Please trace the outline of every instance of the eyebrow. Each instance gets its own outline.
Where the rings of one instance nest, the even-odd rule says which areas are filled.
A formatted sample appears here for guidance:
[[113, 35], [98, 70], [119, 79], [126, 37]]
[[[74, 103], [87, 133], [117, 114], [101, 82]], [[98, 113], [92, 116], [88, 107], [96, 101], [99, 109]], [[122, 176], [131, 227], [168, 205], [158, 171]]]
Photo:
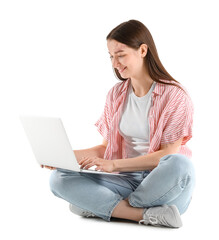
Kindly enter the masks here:
[[[124, 50], [119, 50], [114, 53], [116, 54], [120, 52], [124, 52]], [[109, 52], [108, 52], [109, 54], [111, 53]]]

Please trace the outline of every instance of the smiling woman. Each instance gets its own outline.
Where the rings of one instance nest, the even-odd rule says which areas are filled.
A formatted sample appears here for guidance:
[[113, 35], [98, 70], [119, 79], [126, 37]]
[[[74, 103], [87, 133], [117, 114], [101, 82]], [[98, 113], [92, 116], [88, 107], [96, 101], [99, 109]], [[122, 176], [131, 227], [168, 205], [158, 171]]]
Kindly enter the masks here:
[[[142, 60], [144, 59], [147, 53], [148, 48], [146, 44], [141, 44], [141, 46], [136, 50], [128, 46], [113, 39], [109, 39], [111, 40], [107, 40], [107, 44], [109, 51], [112, 63], [113, 68], [114, 68], [123, 80], [131, 77], [133, 84], [136, 78], [141, 79], [145, 79], [147, 78], [150, 83], [150, 87], [153, 82], [152, 78], [148, 75], [147, 67]], [[142, 92], [143, 97], [147, 92]], [[148, 89], [150, 88], [146, 89], [146, 91], [150, 90]]]
[[[106, 39], [107, 39], [109, 43], [111, 39], [115, 46], [115, 47], [121, 47], [121, 50], [118, 50], [113, 54], [117, 54], [126, 50], [127, 50], [127, 47], [137, 51], [141, 48], [145, 48], [146, 53], [143, 64], [144, 64], [146, 69], [148, 69], [149, 76], [155, 81], [165, 84], [173, 85], [177, 86], [183, 90], [183, 89], [174, 82], [178, 83], [166, 70], [160, 60], [158, 54], [153, 38], [150, 32], [146, 26], [140, 22], [136, 20], [130, 20], [130, 21], [122, 23], [115, 28], [108, 34]], [[115, 72], [118, 78], [124, 81], [128, 79], [128, 77], [121, 74], [118, 68], [114, 67]], [[164, 79], [174, 81], [172, 82], [166, 82], [161, 80]], [[110, 58], [113, 58], [112, 54]], [[121, 59], [121, 54], [120, 57]], [[116, 45], [117, 42], [117, 46]]]
[[193, 165], [191, 161], [192, 151], [185, 145], [192, 138], [193, 112], [193, 105], [189, 95], [181, 84], [174, 79], [165, 69], [161, 63], [151, 34], [144, 24], [136, 20], [130, 20], [119, 25], [110, 32], [107, 37], [107, 45], [114, 70], [121, 81], [111, 88], [107, 95], [103, 113], [95, 124], [103, 139], [103, 144], [88, 149], [76, 150], [75, 155], [81, 167], [87, 169], [96, 165], [96, 170], [101, 170], [109, 173], [117, 171], [126, 175], [108, 175], [77, 173], [60, 169], [53, 171], [50, 182], [52, 192], [57, 196], [69, 202], [71, 211], [82, 216], [96, 216], [108, 221], [113, 217], [132, 220], [147, 225], [159, 225], [176, 228], [181, 227], [182, 223], [180, 215], [186, 211], [191, 201], [195, 182], [195, 175]]

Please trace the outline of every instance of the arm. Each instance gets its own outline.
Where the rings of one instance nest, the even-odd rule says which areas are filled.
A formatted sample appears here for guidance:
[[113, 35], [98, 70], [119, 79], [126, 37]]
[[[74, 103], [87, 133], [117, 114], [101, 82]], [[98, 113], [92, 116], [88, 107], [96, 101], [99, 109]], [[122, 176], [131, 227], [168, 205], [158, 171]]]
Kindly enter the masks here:
[[103, 158], [104, 156], [105, 151], [107, 146], [107, 141], [104, 139], [102, 144], [91, 148], [79, 150], [74, 150], [74, 153], [78, 162], [80, 162], [83, 157], [94, 157]]
[[114, 164], [114, 171], [121, 171], [119, 172], [126, 171], [138, 171], [151, 170], [155, 168], [159, 164], [160, 158], [161, 158], [166, 155], [171, 154], [177, 153], [179, 150], [183, 139], [182, 138], [172, 143], [161, 145], [161, 146], [160, 150], [156, 151], [156, 152], [141, 156], [135, 158], [121, 159], [113, 160]]
[[81, 160], [80, 164], [82, 168], [87, 169], [93, 166], [93, 165], [97, 165], [96, 171], [97, 170], [99, 170], [109, 172], [117, 172], [136, 171], [152, 170], [159, 164], [160, 158], [161, 158], [166, 155], [171, 154], [177, 153], [179, 151], [182, 141], [183, 138], [180, 139], [172, 143], [166, 144], [161, 145], [161, 146], [160, 150], [156, 151], [156, 152], [141, 156], [135, 158], [121, 159], [111, 160], [107, 160], [97, 157], [88, 157], [84, 159]]

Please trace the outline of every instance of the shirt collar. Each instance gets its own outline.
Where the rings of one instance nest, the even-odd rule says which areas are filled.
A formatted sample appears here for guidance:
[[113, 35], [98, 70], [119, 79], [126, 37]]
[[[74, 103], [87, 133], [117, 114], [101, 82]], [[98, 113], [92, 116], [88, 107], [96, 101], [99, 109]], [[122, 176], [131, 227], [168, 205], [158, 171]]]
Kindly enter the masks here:
[[122, 94], [125, 90], [125, 93], [128, 89], [129, 85], [131, 81], [130, 79], [126, 79], [128, 80], [124, 81], [124, 83], [122, 87], [121, 92]]
[[[158, 95], [162, 95], [165, 89], [165, 85], [161, 83], [157, 82], [156, 81], [156, 85], [153, 91], [153, 93], [154, 93]], [[123, 93], [123, 92], [128, 90], [129, 85], [131, 82], [130, 78], [129, 80], [128, 78], [124, 83], [122, 89], [121, 88], [121, 93]]]
[[156, 85], [153, 91], [153, 93], [154, 93], [158, 95], [162, 95], [165, 89], [165, 85], [161, 83], [157, 82], [156, 81]]

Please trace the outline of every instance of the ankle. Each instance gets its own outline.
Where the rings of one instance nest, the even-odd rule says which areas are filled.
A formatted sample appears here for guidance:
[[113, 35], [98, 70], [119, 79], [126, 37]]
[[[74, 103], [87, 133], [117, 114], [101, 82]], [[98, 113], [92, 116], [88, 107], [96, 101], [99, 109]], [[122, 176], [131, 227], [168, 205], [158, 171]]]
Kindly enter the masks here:
[[144, 208], [140, 208], [139, 211], [139, 217], [138, 222], [143, 219], [144, 214], [145, 210]]

